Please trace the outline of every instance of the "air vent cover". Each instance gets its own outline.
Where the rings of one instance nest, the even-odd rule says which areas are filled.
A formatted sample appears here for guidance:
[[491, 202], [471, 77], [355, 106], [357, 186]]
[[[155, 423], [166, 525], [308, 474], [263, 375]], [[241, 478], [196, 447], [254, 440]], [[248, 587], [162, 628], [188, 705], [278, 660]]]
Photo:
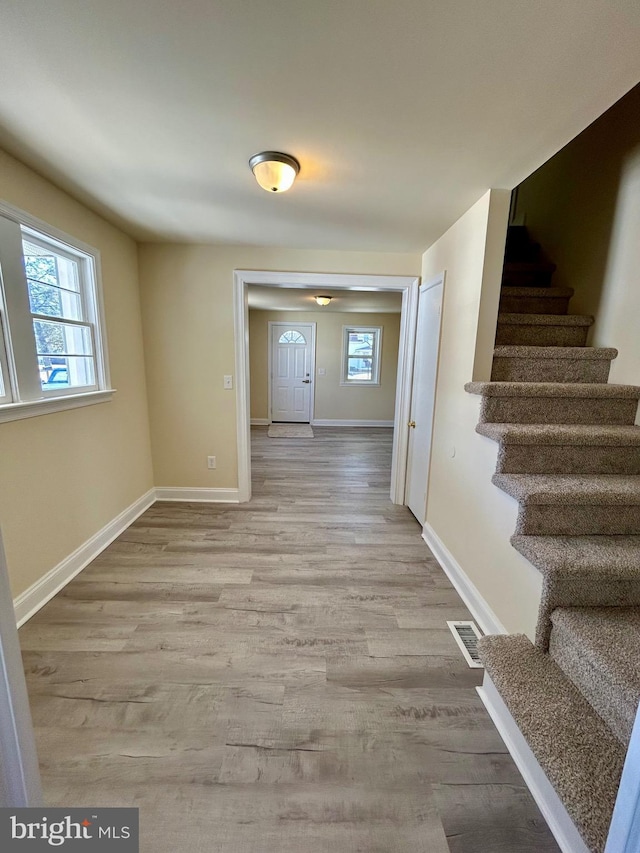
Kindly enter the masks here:
[[477, 647], [478, 641], [482, 635], [473, 621], [446, 621], [470, 668], [484, 668], [480, 660]]

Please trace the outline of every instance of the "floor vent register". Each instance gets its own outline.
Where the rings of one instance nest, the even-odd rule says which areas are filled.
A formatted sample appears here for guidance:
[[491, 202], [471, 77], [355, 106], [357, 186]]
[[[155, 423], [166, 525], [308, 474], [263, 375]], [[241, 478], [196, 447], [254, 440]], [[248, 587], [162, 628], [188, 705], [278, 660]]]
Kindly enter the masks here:
[[470, 668], [482, 668], [477, 646], [478, 642], [482, 635], [476, 625], [473, 621], [446, 621]]

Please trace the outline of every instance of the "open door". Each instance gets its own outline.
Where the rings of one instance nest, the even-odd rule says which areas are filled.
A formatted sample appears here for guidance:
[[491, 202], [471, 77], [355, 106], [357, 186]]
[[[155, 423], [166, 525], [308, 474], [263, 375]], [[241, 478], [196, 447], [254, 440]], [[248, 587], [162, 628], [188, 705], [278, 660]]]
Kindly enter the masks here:
[[407, 470], [406, 503], [421, 525], [425, 523], [436, 387], [440, 339], [441, 319], [444, 285], [444, 272], [435, 279], [422, 285], [419, 290], [418, 313], [409, 428]]

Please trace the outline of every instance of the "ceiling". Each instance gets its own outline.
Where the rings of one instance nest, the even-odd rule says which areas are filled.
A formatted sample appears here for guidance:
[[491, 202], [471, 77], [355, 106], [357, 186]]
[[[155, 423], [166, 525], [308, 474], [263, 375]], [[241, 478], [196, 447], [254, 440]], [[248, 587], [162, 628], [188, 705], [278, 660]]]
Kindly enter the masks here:
[[[0, 145], [140, 239], [380, 251], [422, 251], [490, 187], [513, 187], [640, 80], [640, 4], [635, 0], [392, 0], [134, 0], [0, 0]], [[284, 150], [300, 159], [301, 173], [291, 192], [276, 196], [265, 193], [254, 181], [246, 161], [262, 149]]]
[[[402, 294], [397, 292], [367, 292], [341, 289], [337, 290], [325, 288], [305, 289], [248, 285], [248, 300], [250, 308], [256, 310], [307, 311], [324, 312], [401, 313]], [[327, 306], [321, 307], [315, 302], [314, 295], [330, 295], [333, 301]]]

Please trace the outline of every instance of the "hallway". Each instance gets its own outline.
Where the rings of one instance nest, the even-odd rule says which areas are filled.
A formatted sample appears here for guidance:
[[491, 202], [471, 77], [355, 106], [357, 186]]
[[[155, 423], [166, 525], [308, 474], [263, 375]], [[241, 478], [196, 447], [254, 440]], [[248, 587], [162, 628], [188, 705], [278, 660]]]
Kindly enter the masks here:
[[139, 806], [142, 853], [555, 853], [558, 848], [475, 691], [481, 671], [468, 669], [445, 623], [470, 616], [421, 538], [419, 526], [407, 510], [388, 501], [392, 430], [315, 428], [315, 439], [268, 439], [265, 427], [252, 430], [254, 499], [243, 505], [156, 503], [19, 631], [48, 805]]

